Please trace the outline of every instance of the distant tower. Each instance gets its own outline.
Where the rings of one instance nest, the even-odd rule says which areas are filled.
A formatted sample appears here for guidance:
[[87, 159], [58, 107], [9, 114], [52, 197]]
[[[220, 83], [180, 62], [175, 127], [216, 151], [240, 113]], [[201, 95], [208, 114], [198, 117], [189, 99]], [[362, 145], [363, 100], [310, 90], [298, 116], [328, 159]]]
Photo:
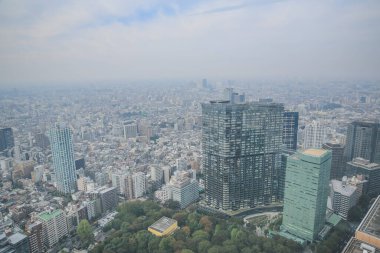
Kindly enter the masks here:
[[360, 157], [370, 161], [371, 162], [380, 163], [380, 128], [379, 123], [361, 122], [352, 122], [348, 127], [347, 131], [346, 146], [344, 153], [345, 161], [348, 162], [355, 158]]
[[0, 128], [0, 151], [14, 147], [14, 138], [12, 128]]
[[282, 229], [291, 234], [297, 237], [311, 242], [315, 240], [324, 226], [325, 222], [327, 202], [327, 198], [329, 193], [329, 182], [331, 163], [331, 151], [320, 149], [308, 149], [304, 151], [295, 153], [287, 159], [285, 186], [283, 220]]
[[52, 128], [50, 129], [49, 134], [50, 140], [53, 159], [54, 170], [56, 175], [57, 187], [58, 191], [65, 194], [74, 193], [76, 190], [76, 180], [75, 167], [74, 152], [72, 132], [69, 128], [61, 126], [57, 124]]
[[262, 103], [258, 102], [252, 103], [236, 104], [223, 100], [202, 104], [202, 128], [203, 166], [205, 185], [205, 204], [215, 209], [230, 210], [236, 210], [242, 208], [249, 208], [270, 203], [278, 200], [279, 194], [279, 171], [281, 167], [280, 147], [282, 143], [283, 119], [284, 108], [282, 104], [274, 103]]
[[285, 112], [284, 113], [283, 134], [283, 145], [284, 143], [286, 149], [296, 151], [297, 147], [297, 137], [298, 129], [299, 113], [297, 112], [291, 112], [287, 111]]
[[326, 128], [324, 125], [317, 121], [313, 121], [312, 123], [305, 126], [304, 133], [304, 140], [303, 147], [304, 149], [315, 148], [321, 148], [323, 143], [327, 142], [327, 135]]

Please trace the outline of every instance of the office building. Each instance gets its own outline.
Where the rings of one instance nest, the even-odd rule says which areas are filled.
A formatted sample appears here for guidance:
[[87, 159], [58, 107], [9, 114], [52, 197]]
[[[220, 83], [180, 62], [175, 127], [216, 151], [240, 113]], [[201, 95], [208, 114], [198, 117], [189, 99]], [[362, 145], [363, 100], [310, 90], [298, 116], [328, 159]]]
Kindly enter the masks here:
[[363, 179], [368, 181], [368, 183], [366, 189], [364, 193], [365, 194], [367, 194], [371, 196], [377, 196], [380, 192], [380, 165], [376, 163], [372, 163], [368, 160], [361, 158], [354, 158], [351, 162], [347, 162], [346, 169], [346, 175], [352, 177], [352, 176], [361, 175], [365, 178]]
[[39, 214], [38, 216], [38, 220], [42, 222], [43, 233], [44, 243], [49, 249], [59, 242], [59, 240], [68, 234], [68, 231], [66, 218], [64, 213], [62, 210], [58, 209], [59, 210], [49, 211], [45, 211]]
[[303, 149], [317, 148], [321, 148], [323, 144], [327, 142], [327, 131], [326, 126], [321, 123], [318, 121], [312, 121], [311, 123], [306, 125], [303, 134]]
[[53, 128], [50, 129], [49, 134], [50, 140], [53, 159], [54, 171], [56, 176], [57, 190], [62, 193], [66, 194], [70, 194], [76, 192], [76, 179], [75, 168], [74, 151], [72, 133], [71, 129], [56, 124]]
[[332, 179], [336, 179], [340, 180], [345, 174], [345, 164], [343, 155], [344, 153], [344, 145], [337, 143], [323, 143], [322, 148], [327, 150], [331, 150], [332, 154], [331, 169], [330, 176], [330, 180]]
[[103, 188], [98, 189], [99, 197], [101, 202], [102, 212], [102, 213], [106, 213], [107, 211], [111, 211], [115, 209], [117, 207], [118, 201], [117, 192], [116, 188], [112, 187], [101, 187]]
[[304, 151], [296, 153], [288, 158], [287, 163], [285, 185], [283, 221], [282, 228], [285, 232], [307, 241], [311, 242], [315, 240], [322, 229], [325, 223], [327, 200], [329, 192], [329, 180], [331, 164], [331, 151], [320, 149], [308, 149]]
[[282, 143], [283, 121], [284, 108], [282, 104], [266, 102], [264, 103], [258, 102], [238, 104], [234, 104], [227, 101], [212, 101], [202, 104], [202, 143], [203, 167], [205, 187], [205, 205], [214, 209], [228, 210], [237, 210], [241, 208], [252, 208], [259, 205], [269, 204], [279, 199], [278, 177], [281, 166], [280, 147]]
[[283, 145], [284, 143], [286, 149], [296, 151], [297, 149], [297, 140], [298, 128], [299, 114], [298, 112], [294, 112], [286, 111], [283, 116]]
[[196, 180], [189, 177], [188, 173], [182, 171], [175, 173], [175, 174], [171, 179], [169, 184], [171, 192], [171, 196], [174, 201], [178, 201], [180, 205], [181, 210], [182, 209], [186, 207], [192, 203], [198, 200], [199, 196], [199, 188], [198, 183]]
[[133, 187], [133, 197], [136, 198], [142, 197], [145, 195], [146, 191], [146, 176], [145, 174], [141, 172], [137, 172], [132, 175]]
[[348, 183], [347, 177], [343, 177], [342, 181], [336, 180], [335, 179], [331, 180], [331, 190], [330, 195], [332, 206], [332, 210], [339, 215], [344, 219], [347, 219], [350, 208], [356, 205], [360, 196], [360, 193], [357, 187]]
[[348, 162], [355, 158], [360, 157], [370, 161], [371, 162], [380, 163], [380, 130], [379, 123], [362, 122], [356, 121], [351, 123], [348, 127], [347, 131], [346, 146], [344, 152], [345, 161]]
[[15, 233], [8, 237], [8, 242], [11, 247], [13, 251], [10, 252], [18, 253], [22, 253], [29, 252], [30, 248], [29, 245], [29, 241], [27, 236], [23, 234], [19, 233]]
[[12, 128], [0, 128], [0, 151], [1, 151], [12, 148], [15, 146], [14, 135], [13, 137], [13, 132]]

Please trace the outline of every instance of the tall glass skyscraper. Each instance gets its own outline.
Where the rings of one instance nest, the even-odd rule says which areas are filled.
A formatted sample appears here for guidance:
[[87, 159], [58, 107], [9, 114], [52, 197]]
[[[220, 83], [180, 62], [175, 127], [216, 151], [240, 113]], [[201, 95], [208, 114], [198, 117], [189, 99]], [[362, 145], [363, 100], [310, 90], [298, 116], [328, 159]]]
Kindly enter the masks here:
[[236, 210], [242, 208], [249, 208], [270, 203], [278, 200], [279, 192], [279, 171], [281, 167], [280, 148], [282, 143], [283, 121], [284, 108], [282, 104], [267, 102], [262, 103], [258, 102], [235, 104], [227, 101], [212, 101], [202, 104], [202, 136], [203, 168], [205, 183], [205, 204], [215, 209], [230, 210]]
[[294, 112], [286, 111], [285, 113], [284, 111], [283, 136], [283, 145], [284, 143], [286, 149], [296, 151], [297, 147], [297, 138], [298, 128], [299, 114], [298, 112]]
[[298, 152], [288, 158], [287, 162], [285, 186], [283, 220], [282, 229], [287, 232], [297, 237], [311, 242], [315, 240], [324, 226], [326, 215], [327, 199], [329, 192], [329, 181], [331, 165], [331, 151], [320, 149], [308, 149], [301, 152]]
[[50, 140], [53, 159], [54, 170], [56, 175], [57, 187], [58, 191], [65, 194], [72, 193], [76, 192], [76, 180], [75, 167], [74, 152], [72, 132], [69, 128], [57, 124], [49, 130], [49, 136]]

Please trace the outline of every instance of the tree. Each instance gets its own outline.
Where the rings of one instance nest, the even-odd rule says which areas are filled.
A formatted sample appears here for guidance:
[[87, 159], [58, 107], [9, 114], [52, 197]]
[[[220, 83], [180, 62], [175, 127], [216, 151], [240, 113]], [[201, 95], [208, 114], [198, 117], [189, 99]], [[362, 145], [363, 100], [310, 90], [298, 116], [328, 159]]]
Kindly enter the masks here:
[[213, 245], [209, 242], [210, 241], [205, 240], [201, 241], [198, 245], [198, 252], [201, 253], [207, 253], [208, 249]]
[[84, 219], [85, 220], [81, 220], [77, 228], [77, 233], [82, 243], [82, 247], [88, 247], [94, 240], [93, 230], [91, 225], [89, 224], [88, 220]]
[[164, 208], [165, 207], [169, 208], [173, 210], [177, 210], [180, 209], [180, 203], [177, 201], [175, 201], [171, 199], [167, 200], [164, 204]]

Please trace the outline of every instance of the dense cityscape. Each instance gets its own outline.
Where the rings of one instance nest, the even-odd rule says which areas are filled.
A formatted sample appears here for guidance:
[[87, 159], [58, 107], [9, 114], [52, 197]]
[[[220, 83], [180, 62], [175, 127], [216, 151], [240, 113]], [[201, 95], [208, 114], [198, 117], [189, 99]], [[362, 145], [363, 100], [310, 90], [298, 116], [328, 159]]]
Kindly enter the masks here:
[[161, 82], [158, 87], [150, 83], [85, 86], [59, 88], [3, 89], [0, 96], [1, 120], [0, 139], [1, 193], [0, 252], [350, 252], [367, 247], [368, 252], [377, 252], [380, 248], [376, 217], [380, 203], [377, 197], [380, 192], [380, 91], [376, 83], [322, 82], [306, 85], [301, 82], [272, 83], [261, 81], [213, 81], [203, 80]]

